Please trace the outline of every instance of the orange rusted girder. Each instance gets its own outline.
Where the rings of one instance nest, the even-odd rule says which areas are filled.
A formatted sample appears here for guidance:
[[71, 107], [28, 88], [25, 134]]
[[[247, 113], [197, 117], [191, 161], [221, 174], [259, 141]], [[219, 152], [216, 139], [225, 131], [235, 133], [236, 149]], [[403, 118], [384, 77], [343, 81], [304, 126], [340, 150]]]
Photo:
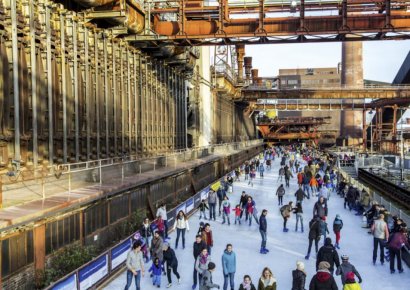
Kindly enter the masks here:
[[[154, 35], [130, 35], [125, 38], [131, 41], [161, 41], [172, 40], [187, 45], [202, 45], [219, 44], [223, 42], [230, 44], [253, 44], [260, 43], [295, 42], [356, 41], [384, 39], [410, 39], [410, 14], [403, 0], [357, 0], [330, 1], [325, 3], [319, 0], [307, 3], [303, 0], [294, 8], [288, 3], [277, 3], [267, 0], [256, 0], [251, 3], [230, 3], [226, 0], [219, 0], [218, 5], [205, 7], [203, 1], [180, 0], [180, 1], [165, 1], [167, 5], [157, 6], [152, 10]], [[161, 15], [166, 13], [173, 15], [177, 21], [165, 20]], [[312, 16], [306, 16], [306, 12], [314, 12], [321, 11], [324, 15]]]

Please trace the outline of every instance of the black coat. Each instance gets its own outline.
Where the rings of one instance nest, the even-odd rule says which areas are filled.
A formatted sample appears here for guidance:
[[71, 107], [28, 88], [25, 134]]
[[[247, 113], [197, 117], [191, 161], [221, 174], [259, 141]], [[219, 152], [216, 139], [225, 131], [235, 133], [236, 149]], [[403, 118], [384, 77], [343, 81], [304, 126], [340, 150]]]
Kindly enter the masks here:
[[309, 288], [309, 290], [338, 290], [338, 288], [334, 278], [330, 273], [324, 272], [319, 272], [313, 276], [310, 283]]
[[145, 238], [145, 239], [152, 236], [152, 232], [150, 224], [146, 229], [144, 225], [142, 225], [140, 229], [140, 232], [141, 236]]
[[199, 255], [202, 251], [203, 249], [207, 248], [206, 243], [203, 241], [199, 242], [201, 243], [194, 242], [193, 245], [193, 255], [195, 259], [196, 260]]
[[296, 197], [297, 202], [298, 201], [303, 201], [304, 198], [306, 197], [306, 198], [308, 197], [304, 191], [300, 188], [296, 191], [295, 195]]
[[292, 289], [290, 290], [305, 290], [306, 274], [303, 272], [299, 270], [293, 270], [292, 273], [293, 280], [292, 285]]
[[[251, 285], [250, 289], [251, 287], [251, 290], [256, 290], [256, 289], [253, 283], [251, 283], [250, 287]], [[244, 286], [243, 288], [243, 283], [241, 283], [239, 289], [240, 290], [245, 290]]]
[[320, 233], [320, 224], [319, 220], [315, 219], [312, 219], [309, 223], [309, 239], [319, 239], [321, 234]]
[[317, 215], [317, 216], [321, 217], [329, 215], [328, 214], [328, 210], [327, 203], [324, 199], [323, 203], [320, 203], [320, 201], [317, 201], [314, 206], [313, 212], [313, 216]]
[[243, 197], [241, 194], [240, 202], [241, 203], [239, 203], [241, 207], [244, 207], [246, 205], [248, 198], [249, 197], [245, 194]]
[[267, 223], [265, 215], [261, 214], [260, 218], [259, 219], [259, 230], [266, 232], [267, 230]]
[[317, 255], [316, 264], [316, 269], [318, 270], [319, 263], [323, 261], [327, 261], [330, 265], [329, 271], [332, 273], [334, 269], [335, 264], [337, 269], [340, 265], [339, 255], [333, 245], [325, 245], [320, 248]]
[[178, 263], [174, 250], [169, 247], [168, 248], [166, 251], [163, 251], [163, 261], [167, 263], [167, 267], [174, 267], [178, 265]]

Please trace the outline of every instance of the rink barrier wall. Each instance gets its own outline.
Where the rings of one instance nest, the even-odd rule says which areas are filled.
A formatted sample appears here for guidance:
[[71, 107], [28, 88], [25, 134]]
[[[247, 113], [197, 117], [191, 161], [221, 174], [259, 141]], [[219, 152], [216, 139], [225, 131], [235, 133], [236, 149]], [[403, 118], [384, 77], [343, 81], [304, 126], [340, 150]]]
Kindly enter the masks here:
[[[74, 271], [53, 284], [46, 288], [46, 290], [78, 290], [93, 289], [107, 282], [110, 278], [112, 276], [120, 272], [124, 269], [127, 255], [130, 248], [132, 246], [133, 238], [136, 233], [132, 234], [91, 261]], [[174, 222], [176, 214], [181, 210], [188, 216], [191, 216], [196, 210], [201, 202], [202, 199], [206, 199], [213, 184], [224, 181], [225, 177], [234, 175], [234, 170], [223, 177], [216, 180], [200, 191], [177, 206], [167, 212], [168, 222], [169, 228], [168, 232], [172, 232], [172, 226]], [[151, 223], [154, 224], [155, 220]]]

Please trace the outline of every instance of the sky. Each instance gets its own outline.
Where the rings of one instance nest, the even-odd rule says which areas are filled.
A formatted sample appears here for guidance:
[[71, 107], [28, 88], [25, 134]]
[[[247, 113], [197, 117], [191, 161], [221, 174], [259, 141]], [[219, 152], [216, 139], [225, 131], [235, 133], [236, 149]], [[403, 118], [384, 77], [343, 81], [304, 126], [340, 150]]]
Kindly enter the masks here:
[[[315, 43], [293, 44], [278, 44], [256, 45], [249, 45], [245, 47], [246, 56], [253, 56], [253, 68], [258, 68], [260, 77], [274, 76], [278, 75], [278, 70], [286, 68], [299, 68], [332, 67], [336, 67], [341, 60], [341, 42], [333, 43]], [[391, 41], [371, 41], [363, 42], [363, 52], [364, 78], [376, 81], [392, 82], [405, 58], [410, 50], [410, 40]]]

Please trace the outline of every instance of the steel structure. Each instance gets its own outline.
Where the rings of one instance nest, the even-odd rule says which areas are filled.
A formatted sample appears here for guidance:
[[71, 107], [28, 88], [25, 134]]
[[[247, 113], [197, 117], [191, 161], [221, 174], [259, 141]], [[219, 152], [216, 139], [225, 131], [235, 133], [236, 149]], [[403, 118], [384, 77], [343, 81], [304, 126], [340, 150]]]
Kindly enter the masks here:
[[339, 1], [327, 0], [323, 1], [315, 0], [285, 1], [261, 0], [242, 1], [232, 0], [205, 1], [191, 0], [180, 0], [172, 1], [160, 0], [150, 2], [148, 9], [152, 26], [142, 35], [132, 35], [126, 36], [126, 40], [138, 42], [150, 41], [159, 42], [170, 41], [175, 44], [184, 45], [254, 44], [263, 43], [319, 42], [340, 41], [356, 41], [390, 39], [410, 39], [410, 19], [409, 2], [404, 0], [386, 0], [382, 1], [368, 0], [345, 0]]

